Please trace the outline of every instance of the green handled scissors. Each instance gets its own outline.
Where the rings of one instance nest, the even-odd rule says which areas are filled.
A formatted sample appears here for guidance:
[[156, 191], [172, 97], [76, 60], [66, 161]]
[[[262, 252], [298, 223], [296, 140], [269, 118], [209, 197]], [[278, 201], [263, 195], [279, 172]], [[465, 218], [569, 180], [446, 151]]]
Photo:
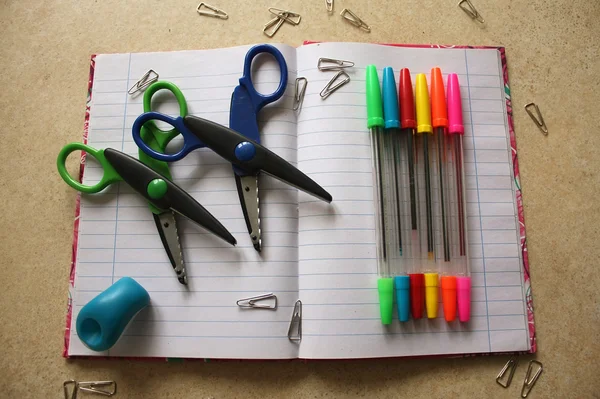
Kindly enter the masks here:
[[[158, 232], [171, 264], [181, 284], [187, 284], [187, 275], [183, 258], [175, 216], [173, 212], [165, 211], [155, 208], [150, 202], [149, 207], [152, 213]], [[140, 131], [140, 135], [142, 139], [149, 147], [161, 152], [165, 152], [167, 145], [180, 133], [174, 128], [167, 131], [163, 131], [157, 127], [154, 121], [150, 121], [143, 125]], [[149, 86], [144, 94], [143, 101], [143, 107], [144, 113], [152, 111], [151, 102], [152, 96], [157, 92], [164, 89], [170, 91], [175, 97], [179, 105], [180, 113], [182, 117], [188, 114], [187, 104], [184, 96], [180, 89], [172, 83], [165, 81], [158, 81]], [[138, 159], [142, 162], [171, 180], [172, 179], [168, 163], [154, 159], [139, 149]]]
[[[209, 212], [186, 192], [172, 182], [167, 162], [158, 161], [143, 154], [138, 160], [124, 153], [111, 148], [98, 150], [82, 143], [72, 143], [67, 145], [60, 151], [57, 161], [59, 174], [68, 185], [81, 192], [89, 194], [100, 192], [111, 184], [124, 181], [148, 201], [152, 213], [163, 244], [180, 283], [187, 284], [187, 278], [180, 247], [174, 212], [179, 213], [205, 228], [234, 246], [236, 241], [229, 231]], [[66, 170], [66, 158], [73, 152], [78, 150], [85, 151], [100, 163], [104, 172], [101, 181], [91, 186], [82, 184], [73, 178]], [[145, 123], [141, 131], [145, 142], [152, 148], [164, 152], [168, 143], [180, 133], [175, 129], [165, 132], [161, 131], [154, 123]], [[166, 82], [157, 82], [149, 87], [144, 96], [144, 110], [150, 110], [151, 95], [163, 88], [171, 91], [176, 96], [182, 116], [187, 114], [187, 106], [180, 90], [173, 84]]]

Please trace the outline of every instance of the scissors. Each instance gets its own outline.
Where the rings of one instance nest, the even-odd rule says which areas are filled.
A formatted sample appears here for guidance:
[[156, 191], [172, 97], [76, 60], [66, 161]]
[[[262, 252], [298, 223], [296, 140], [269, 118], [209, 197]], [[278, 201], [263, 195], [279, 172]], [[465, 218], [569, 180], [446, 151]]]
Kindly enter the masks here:
[[[238, 193], [246, 224], [254, 247], [257, 251], [261, 252], [261, 236], [258, 195], [258, 176], [261, 171], [327, 202], [332, 202], [332, 196], [319, 185], [292, 165], [260, 144], [257, 115], [264, 106], [281, 98], [287, 85], [287, 65], [281, 52], [271, 45], [264, 44], [252, 47], [245, 56], [243, 74], [239, 81], [239, 85], [235, 88], [231, 99], [229, 128], [199, 117], [189, 116], [181, 116], [177, 118], [154, 112], [148, 112], [139, 116], [134, 123], [132, 131], [134, 140], [140, 149], [151, 157], [161, 161], [173, 162], [181, 159], [196, 149], [208, 147], [232, 164]], [[141, 137], [141, 130], [145, 123], [152, 120], [158, 120], [168, 123], [181, 133], [184, 139], [184, 145], [176, 154], [166, 154], [162, 151], [157, 151], [146, 144]], [[273, 54], [279, 65], [281, 77], [278, 88], [270, 95], [259, 94], [254, 87], [251, 77], [251, 65], [254, 58], [261, 53]]]
[[[229, 231], [208, 211], [185, 191], [167, 178], [140, 161], [120, 151], [110, 148], [98, 150], [82, 143], [69, 143], [59, 153], [57, 161], [58, 172], [64, 181], [74, 189], [87, 194], [100, 192], [111, 184], [121, 181], [125, 182], [146, 199], [155, 211], [165, 213], [177, 212], [195, 222], [234, 246], [236, 241]], [[81, 184], [66, 171], [66, 158], [73, 152], [78, 150], [85, 151], [97, 160], [103, 168], [103, 175], [101, 181], [92, 186]], [[172, 247], [173, 243], [167, 241], [168, 247]], [[171, 226], [163, 226], [167, 229]], [[180, 282], [185, 283], [180, 278]]]
[[[173, 211], [167, 210], [162, 210], [149, 203], [150, 210], [153, 214], [153, 218], [162, 242], [169, 259], [178, 279], [181, 284], [187, 284], [187, 275], [183, 258], [175, 215]], [[172, 139], [180, 134], [176, 129], [165, 131], [159, 129], [154, 122], [148, 122], [142, 128], [140, 134], [143, 141], [149, 146], [155, 150], [165, 152], [166, 147]], [[175, 97], [179, 106], [180, 116], [186, 116], [188, 112], [186, 100], [180, 89], [175, 85], [166, 81], [160, 81], [150, 85], [144, 93], [143, 102], [143, 108], [144, 112], [151, 112], [151, 97], [157, 92], [162, 89], [170, 91]], [[168, 163], [157, 160], [147, 155], [143, 151], [139, 150], [138, 158], [143, 163], [172, 181]]]

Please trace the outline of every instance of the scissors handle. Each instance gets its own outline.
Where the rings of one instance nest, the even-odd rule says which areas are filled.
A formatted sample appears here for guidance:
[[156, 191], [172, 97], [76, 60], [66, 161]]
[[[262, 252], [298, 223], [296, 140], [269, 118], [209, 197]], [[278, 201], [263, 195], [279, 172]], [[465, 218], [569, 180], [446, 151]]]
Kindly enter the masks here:
[[[285, 91], [288, 78], [287, 64], [283, 55], [276, 47], [268, 44], [261, 44], [253, 47], [248, 51], [245, 57], [243, 75], [239, 80], [240, 85], [246, 88], [254, 106], [255, 104], [255, 112], [258, 113], [264, 106], [281, 98]], [[274, 56], [279, 65], [280, 71], [280, 80], [278, 88], [273, 93], [266, 95], [257, 92], [252, 81], [251, 74], [251, 67], [253, 59], [261, 53], [268, 53]]]
[[[143, 99], [143, 112], [152, 112], [151, 102], [152, 96], [157, 92], [161, 90], [169, 90], [175, 97], [179, 106], [179, 114], [183, 117], [188, 114], [188, 110], [186, 100], [180, 89], [173, 83], [165, 81], [159, 81], [149, 86], [147, 90], [145, 91]], [[159, 129], [153, 121], [150, 121], [143, 125], [141, 134], [142, 138], [147, 143], [156, 150], [164, 151], [171, 140], [180, 133], [174, 128], [166, 131]], [[147, 129], [147, 133], [143, 131]], [[151, 133], [153, 137], [149, 137]]]
[[[133, 125], [132, 132], [133, 138], [138, 147], [146, 154], [159, 161], [172, 162], [180, 160], [188, 154], [196, 149], [207, 146], [192, 133], [188, 129], [183, 122], [183, 117], [174, 118], [168, 115], [156, 112], [146, 112], [139, 116], [135, 121]], [[143, 141], [140, 134], [142, 125], [143, 126], [146, 122], [156, 120], [162, 121], [170, 125], [183, 136], [184, 144], [182, 148], [175, 154], [165, 154], [163, 149], [155, 149]]]
[[[69, 143], [59, 153], [57, 160], [57, 165], [58, 171], [62, 179], [71, 187], [81, 192], [90, 194], [93, 193], [97, 193], [103, 190], [108, 186], [113, 183], [123, 180], [121, 176], [117, 173], [111, 164], [104, 155], [104, 150], [98, 150], [82, 143]], [[78, 150], [83, 151], [95, 158], [101, 165], [103, 169], [103, 176], [99, 183], [92, 186], [82, 184], [71, 176], [66, 169], [66, 159], [71, 153]]]

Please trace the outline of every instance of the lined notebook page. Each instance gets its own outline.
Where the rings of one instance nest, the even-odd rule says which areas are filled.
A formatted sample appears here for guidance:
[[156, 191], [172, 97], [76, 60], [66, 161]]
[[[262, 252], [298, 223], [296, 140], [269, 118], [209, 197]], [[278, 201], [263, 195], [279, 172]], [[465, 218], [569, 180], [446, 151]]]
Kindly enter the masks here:
[[[522, 270], [518, 242], [518, 223], [511, 163], [509, 139], [500, 57], [496, 50], [399, 48], [365, 44], [342, 44], [327, 43], [304, 46], [297, 50], [298, 76], [305, 76], [309, 82], [298, 124], [298, 167], [319, 182], [333, 195], [334, 201], [330, 206], [301, 193], [299, 199], [299, 287], [303, 305], [303, 338], [300, 354], [301, 358], [350, 358], [449, 354], [528, 350], [529, 346]], [[369, 134], [366, 125], [365, 68], [369, 64], [376, 64], [380, 72], [386, 66], [393, 66], [396, 76], [402, 67], [410, 68], [414, 82], [416, 73], [426, 73], [429, 78], [432, 66], [439, 66], [444, 73], [457, 72], [461, 84], [465, 129], [464, 138], [470, 257], [473, 289], [471, 322], [465, 324], [444, 322], [441, 304], [439, 318], [434, 320], [423, 319], [400, 324], [396, 317], [391, 327], [381, 326], [376, 285], [377, 275]], [[319, 72], [316, 67], [319, 56], [354, 61], [356, 66], [347, 70], [353, 80], [324, 101], [318, 94], [335, 72]]]
[[[228, 228], [239, 242], [235, 249], [181, 216], [177, 220], [189, 282], [188, 288], [178, 283], [164, 250], [149, 210], [144, 200], [123, 182], [97, 195], [82, 195], [69, 355], [241, 358], [296, 358], [299, 348], [288, 341], [287, 331], [294, 302], [298, 297], [297, 274], [297, 190], [266, 176], [259, 178], [263, 248], [261, 256], [253, 249], [244, 221], [230, 164], [204, 148], [191, 154], [171, 167], [174, 181], [194, 197]], [[105, 55], [97, 55], [92, 95], [88, 143], [95, 148], [112, 147], [137, 157], [138, 152], [131, 135], [131, 127], [136, 117], [143, 113], [142, 96], [131, 97], [126, 92], [149, 68], [158, 71], [161, 79], [177, 84], [186, 96], [190, 113], [228, 126], [231, 95], [242, 73], [244, 58], [249, 46], [221, 50]], [[76, 336], [75, 321], [81, 307], [124, 275], [133, 277], [149, 292], [152, 304], [138, 315], [115, 346], [109, 352], [99, 353], [88, 350]], [[283, 99], [266, 107], [260, 114], [262, 143], [290, 162], [296, 164], [296, 117], [292, 109], [292, 102], [296, 62], [294, 47], [280, 46], [289, 67], [288, 89]], [[254, 61], [260, 68], [253, 78], [259, 91], [272, 92], [279, 82], [278, 66], [271, 57]], [[279, 300], [279, 311], [243, 311], [235, 305], [237, 299], [274, 291]], [[178, 107], [173, 95], [158, 92], [153, 101], [153, 109], [173, 115], [178, 115]], [[83, 179], [85, 184], [93, 184], [101, 179], [102, 169], [88, 157]]]

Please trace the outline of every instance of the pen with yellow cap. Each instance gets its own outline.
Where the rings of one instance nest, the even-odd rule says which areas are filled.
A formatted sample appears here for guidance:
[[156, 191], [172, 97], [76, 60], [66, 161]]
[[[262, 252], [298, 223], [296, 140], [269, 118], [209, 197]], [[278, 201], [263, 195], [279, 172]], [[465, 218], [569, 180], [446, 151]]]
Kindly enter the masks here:
[[438, 213], [441, 244], [440, 268], [441, 276], [440, 282], [445, 321], [453, 321], [456, 316], [456, 279], [451, 258], [450, 199], [451, 192], [450, 185], [452, 181], [449, 177], [448, 155], [449, 151], [448, 120], [447, 105], [442, 74], [440, 67], [436, 67], [431, 69], [431, 91], [432, 123], [434, 130], [434, 138], [437, 150], [438, 206]]
[[383, 158], [382, 150], [384, 138], [383, 133], [384, 124], [381, 91], [377, 70], [374, 65], [367, 65], [366, 71], [367, 126], [370, 130], [373, 164], [373, 190], [375, 209], [376, 251], [378, 271], [378, 278], [377, 285], [380, 309], [381, 324], [388, 325], [392, 323], [393, 301], [393, 293], [394, 287], [387, 256], [386, 229], [386, 214], [384, 193]]
[[[436, 318], [438, 309], [438, 277], [435, 253], [435, 245], [431, 171], [431, 158], [435, 156], [435, 148], [433, 140], [433, 129], [431, 119], [431, 108], [426, 78], [425, 74], [417, 74], [416, 81], [415, 99], [416, 107], [416, 130], [415, 141], [417, 154], [416, 161], [417, 178], [422, 181], [417, 184], [424, 188], [425, 206], [425, 212], [419, 214], [419, 233], [421, 245], [420, 268], [421, 273], [414, 273], [411, 277], [411, 303], [416, 303], [412, 308], [414, 318], [422, 318], [422, 304], [424, 298], [428, 318]], [[419, 303], [421, 307], [419, 314]]]

